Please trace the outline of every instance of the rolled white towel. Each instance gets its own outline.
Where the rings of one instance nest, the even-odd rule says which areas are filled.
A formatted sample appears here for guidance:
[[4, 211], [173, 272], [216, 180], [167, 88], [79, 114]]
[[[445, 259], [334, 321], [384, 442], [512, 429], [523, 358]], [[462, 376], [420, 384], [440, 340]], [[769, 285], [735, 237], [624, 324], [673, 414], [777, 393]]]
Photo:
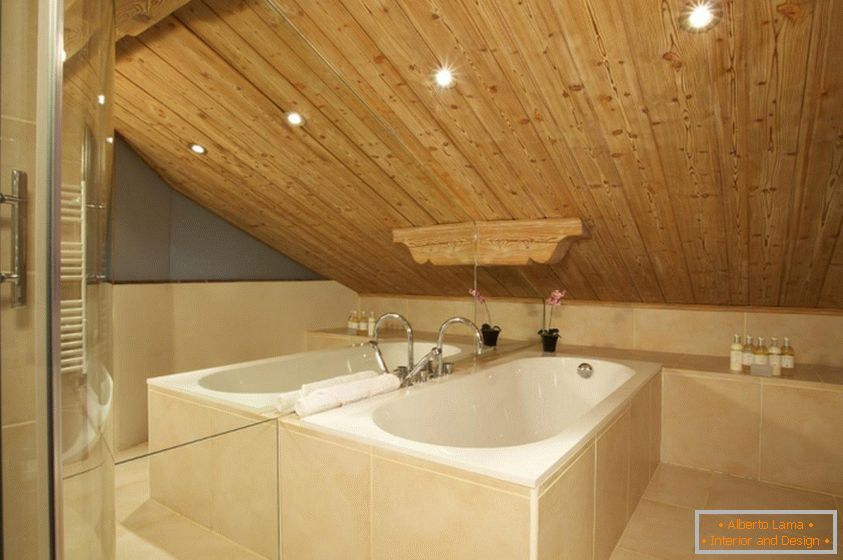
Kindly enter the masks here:
[[280, 394], [278, 400], [276, 403], [276, 409], [282, 414], [287, 414], [293, 412], [295, 408], [295, 404], [298, 399], [301, 398], [302, 394], [301, 389], [296, 391], [292, 391]]
[[392, 374], [383, 374], [375, 377], [349, 382], [320, 389], [305, 395], [298, 399], [295, 404], [295, 411], [301, 417], [335, 408], [400, 388], [400, 379]]
[[313, 414], [341, 406], [341, 403], [336, 395], [326, 391], [324, 392], [314, 392], [300, 398], [295, 404], [295, 411], [300, 417], [304, 417]]
[[301, 387], [301, 395], [304, 396], [320, 389], [328, 387], [365, 379], [375, 377], [379, 374], [371, 370], [365, 370], [360, 372], [338, 376], [311, 383], [303, 384]]
[[302, 385], [300, 390], [292, 391], [280, 394], [276, 403], [275, 408], [282, 414], [287, 414], [295, 411], [295, 403], [301, 398], [317, 390], [328, 387], [345, 383], [374, 377], [378, 375], [375, 371], [369, 370], [365, 370], [357, 373], [344, 375]]

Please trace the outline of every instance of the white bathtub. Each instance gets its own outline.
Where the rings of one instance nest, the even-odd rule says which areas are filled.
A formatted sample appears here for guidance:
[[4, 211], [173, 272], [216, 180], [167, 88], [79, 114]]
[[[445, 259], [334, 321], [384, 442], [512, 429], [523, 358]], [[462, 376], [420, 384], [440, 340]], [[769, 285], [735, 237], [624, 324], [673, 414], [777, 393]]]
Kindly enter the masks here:
[[[304, 384], [366, 370], [378, 370], [371, 346], [366, 345], [305, 352], [151, 378], [146, 381], [150, 388], [179, 393], [194, 399], [205, 400], [237, 410], [258, 414], [273, 413], [280, 394], [298, 390]], [[407, 361], [407, 342], [387, 341], [381, 343], [380, 347], [386, 363], [391, 369]], [[459, 359], [470, 354], [471, 350], [467, 345], [447, 344], [443, 347], [444, 355], [450, 359]], [[416, 359], [420, 358], [433, 347], [433, 342], [418, 341], [413, 345]]]
[[[589, 442], [660, 368], [660, 364], [631, 361], [609, 361], [581, 356], [547, 356], [535, 351], [523, 351], [466, 375], [456, 375], [302, 419], [301, 423], [319, 430], [526, 486], [536, 488], [563, 463]], [[584, 362], [592, 364], [594, 373], [589, 379], [577, 374], [577, 366]]]

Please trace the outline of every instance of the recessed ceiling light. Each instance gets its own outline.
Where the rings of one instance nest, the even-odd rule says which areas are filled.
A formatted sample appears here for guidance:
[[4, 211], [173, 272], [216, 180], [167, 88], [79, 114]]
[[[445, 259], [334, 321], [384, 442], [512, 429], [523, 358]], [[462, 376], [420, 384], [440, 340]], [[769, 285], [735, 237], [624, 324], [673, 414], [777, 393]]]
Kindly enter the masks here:
[[305, 123], [303, 116], [297, 112], [292, 111], [287, 113], [286, 118], [288, 123], [293, 126], [301, 126]]
[[109, 144], [113, 144], [114, 142], [114, 138], [113, 136], [109, 136], [105, 138], [105, 141]]
[[106, 101], [106, 96], [103, 94], [99, 94], [97, 97], [97, 103], [100, 105], [105, 105]]
[[191, 143], [190, 142], [189, 147], [191, 151], [198, 155], [203, 155], [207, 154], [207, 149], [203, 146], [199, 144], [195, 143]]
[[717, 6], [713, 0], [696, 0], [688, 3], [681, 19], [684, 27], [691, 31], [704, 31], [708, 29], [715, 23], [719, 16], [719, 11]]
[[449, 88], [455, 86], [455, 80], [453, 71], [447, 66], [442, 66], [436, 70], [434, 77], [435, 83], [441, 88]]
[[66, 62], [67, 58], [67, 53], [65, 49], [62, 49], [61, 54], [61, 56], [62, 62]]

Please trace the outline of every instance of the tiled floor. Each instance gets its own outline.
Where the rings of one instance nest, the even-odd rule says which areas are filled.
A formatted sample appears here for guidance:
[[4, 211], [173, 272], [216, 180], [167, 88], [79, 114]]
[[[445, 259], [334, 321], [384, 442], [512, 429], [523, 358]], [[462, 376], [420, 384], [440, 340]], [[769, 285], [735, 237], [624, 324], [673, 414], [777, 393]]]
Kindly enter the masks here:
[[266, 560], [261, 557], [215, 533], [208, 530], [154, 501], [149, 499], [148, 458], [138, 458], [117, 466], [115, 471], [117, 531], [117, 560]]
[[[682, 468], [662, 464], [658, 469], [630, 520], [610, 560], [682, 560], [711, 557], [693, 555], [693, 523], [694, 509], [839, 509], [843, 508], [843, 498], [786, 488], [751, 480]], [[843, 559], [843, 551], [836, 556], [790, 555], [724, 555], [710, 556], [722, 560], [731, 559], [746, 560], [758, 558], [794, 559], [816, 558]], [[843, 521], [837, 515], [843, 530]]]

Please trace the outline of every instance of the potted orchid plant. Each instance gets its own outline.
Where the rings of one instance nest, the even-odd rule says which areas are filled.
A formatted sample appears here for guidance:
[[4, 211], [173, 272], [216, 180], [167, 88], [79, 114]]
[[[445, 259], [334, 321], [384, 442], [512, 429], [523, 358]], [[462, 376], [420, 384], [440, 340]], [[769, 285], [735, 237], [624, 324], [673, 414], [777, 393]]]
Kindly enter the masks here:
[[498, 338], [501, 328], [495, 324], [493, 327], [489, 308], [486, 299], [476, 288], [469, 289], [469, 294], [473, 297], [476, 304], [481, 304], [485, 307], [487, 318], [487, 322], [482, 324], [481, 329], [484, 345], [490, 347], [495, 347], [497, 343]]
[[[555, 352], [559, 336], [559, 328], [552, 328], [552, 318], [554, 308], [559, 306], [568, 293], [564, 290], [555, 289], [544, 302], [543, 309], [543, 327], [537, 332], [542, 338], [542, 343], [543, 351], [548, 352]], [[548, 306], [550, 310], [548, 314]]]

